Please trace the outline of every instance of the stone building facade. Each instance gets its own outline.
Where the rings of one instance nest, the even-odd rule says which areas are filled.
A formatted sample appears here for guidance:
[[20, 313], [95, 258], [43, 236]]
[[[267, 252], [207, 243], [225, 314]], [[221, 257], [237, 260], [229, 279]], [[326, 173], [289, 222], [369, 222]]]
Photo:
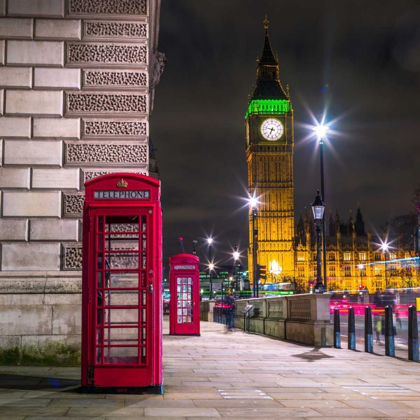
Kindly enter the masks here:
[[81, 218], [84, 200], [84, 182], [97, 176], [114, 172], [132, 172], [149, 175], [149, 117], [153, 107], [154, 89], [163, 70], [165, 56], [157, 51], [159, 26], [160, 0], [0, 0], [0, 147], [1, 157], [0, 180], [1, 202], [0, 237], [1, 248], [0, 296], [0, 357], [25, 361], [45, 358], [47, 354], [58, 354], [57, 345], [61, 345], [62, 360], [77, 359], [80, 341], [81, 243]]

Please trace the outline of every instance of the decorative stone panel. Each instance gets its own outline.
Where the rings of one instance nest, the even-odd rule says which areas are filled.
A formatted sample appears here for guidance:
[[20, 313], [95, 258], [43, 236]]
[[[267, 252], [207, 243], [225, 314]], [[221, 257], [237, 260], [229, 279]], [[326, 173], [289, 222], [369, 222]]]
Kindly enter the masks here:
[[64, 217], [82, 217], [83, 213], [83, 209], [84, 203], [85, 198], [84, 193], [78, 194], [71, 194], [63, 193], [63, 201]]
[[119, 89], [129, 89], [148, 88], [148, 83], [147, 72], [145, 71], [110, 70], [85, 70], [83, 77], [83, 83], [84, 87], [93, 88], [106, 88], [110, 89], [114, 88]]
[[299, 300], [291, 300], [290, 303], [290, 309], [289, 318], [293, 319], [302, 320], [310, 320], [311, 318], [311, 300], [309, 299], [301, 299]]
[[83, 38], [86, 40], [120, 40], [135, 41], [147, 38], [147, 24], [140, 22], [127, 22], [105, 21], [84, 21], [84, 34]]
[[139, 120], [83, 120], [83, 138], [106, 138], [110, 137], [115, 138], [121, 138], [140, 137], [148, 135], [148, 122]]
[[82, 270], [82, 243], [74, 244], [62, 244], [63, 248], [62, 249], [62, 253], [63, 257], [62, 262], [62, 270], [66, 271], [69, 270]]
[[102, 170], [84, 170], [83, 172], [81, 189], [84, 189], [84, 183], [88, 181], [97, 177], [114, 173], [126, 172], [131, 173], [137, 174], [144, 175], [148, 176], [149, 174], [147, 170], [138, 171], [138, 170], [117, 169], [112, 171]]
[[76, 143], [66, 143], [66, 164], [73, 164], [97, 163], [101, 164], [105, 163], [114, 164], [148, 164], [148, 148], [147, 144], [133, 143], [135, 144], [118, 143], [114, 144], [110, 143], [106, 144], [94, 143], [85, 143], [80, 142]]
[[67, 43], [67, 66], [102, 66], [106, 65], [143, 66], [147, 64], [147, 45], [136, 45], [112, 43]]
[[117, 93], [87, 92], [66, 92], [66, 111], [67, 115], [138, 115], [146, 114], [148, 110], [147, 101], [147, 95], [131, 93]]
[[74, 14], [81, 15], [92, 14], [115, 15], [132, 15], [134, 16], [147, 14], [147, 0], [100, 0], [102, 1], [94, 0], [69, 0], [69, 6], [68, 10], [70, 15]]

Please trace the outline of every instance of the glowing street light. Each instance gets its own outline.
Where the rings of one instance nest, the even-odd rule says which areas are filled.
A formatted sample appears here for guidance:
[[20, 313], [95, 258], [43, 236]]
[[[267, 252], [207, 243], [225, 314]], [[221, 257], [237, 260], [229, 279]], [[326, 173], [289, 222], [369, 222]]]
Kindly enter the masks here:
[[253, 194], [248, 197], [248, 203], [252, 211], [252, 267], [252, 273], [253, 291], [254, 297], [257, 296], [256, 293], [258, 285], [258, 281], [256, 277], [257, 263], [257, 246], [258, 230], [256, 226], [257, 213], [259, 201], [255, 194], [255, 190]]
[[385, 279], [385, 288], [389, 287], [388, 286], [387, 281], [387, 251], [388, 253], [390, 246], [389, 244], [386, 240], [382, 242], [380, 248], [382, 251], [383, 252], [385, 261], [384, 261]]
[[213, 243], [213, 238], [209, 237], [208, 239], [207, 237], [207, 242], [210, 247]]
[[313, 129], [318, 139], [318, 140], [323, 141], [326, 137], [327, 132], [329, 129], [330, 128], [326, 125], [325, 125], [319, 124], [321, 125], [314, 126]]
[[212, 263], [211, 262], [208, 266], [208, 267], [210, 271], [210, 272], [214, 270], [215, 265]]
[[239, 260], [240, 256], [240, 253], [238, 251], [234, 251], [233, 253], [233, 257], [234, 261], [235, 261]]
[[[210, 291], [210, 301], [213, 297], [212, 276], [212, 271], [214, 267], [214, 264], [210, 263], [209, 265], [209, 271]], [[208, 237], [207, 239], [208, 247], [209, 245], [208, 254], [208, 260], [211, 261], [213, 260], [212, 253], [212, 245], [214, 241], [212, 237]], [[212, 269], [210, 266], [213, 266]]]
[[[323, 284], [321, 269], [321, 223], [324, 219], [325, 204], [321, 198], [318, 190], [316, 195], [315, 200], [311, 205], [314, 219], [316, 227], [317, 249], [317, 275], [315, 289], [314, 288], [315, 293], [323, 293], [326, 289]], [[324, 268], [326, 262], [324, 258]]]

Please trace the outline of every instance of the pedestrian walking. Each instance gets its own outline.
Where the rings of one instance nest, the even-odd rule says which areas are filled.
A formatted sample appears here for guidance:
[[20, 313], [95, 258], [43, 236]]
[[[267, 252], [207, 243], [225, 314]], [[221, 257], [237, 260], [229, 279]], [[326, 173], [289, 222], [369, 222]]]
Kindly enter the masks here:
[[383, 302], [382, 297], [379, 290], [377, 289], [374, 295], [374, 297], [373, 302], [375, 306], [374, 311], [374, 328], [376, 335], [376, 343], [381, 345], [381, 341], [380, 336], [382, 331], [383, 315]]
[[234, 319], [234, 315], [235, 301], [234, 296], [231, 292], [226, 298], [225, 301], [225, 305], [226, 323], [226, 327], [228, 331], [232, 331], [233, 329]]

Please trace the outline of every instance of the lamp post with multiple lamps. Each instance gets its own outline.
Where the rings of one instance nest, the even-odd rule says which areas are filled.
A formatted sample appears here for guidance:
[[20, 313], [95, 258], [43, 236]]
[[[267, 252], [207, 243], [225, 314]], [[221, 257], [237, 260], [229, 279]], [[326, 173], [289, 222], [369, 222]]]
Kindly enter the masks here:
[[253, 296], [256, 297], [257, 283], [258, 279], [256, 278], [257, 274], [257, 245], [258, 229], [256, 229], [257, 210], [258, 200], [255, 195], [248, 197], [248, 203], [250, 207], [252, 216], [252, 259], [253, 265], [252, 270], [253, 276], [252, 280], [253, 288]]
[[[317, 249], [317, 275], [316, 282], [314, 290], [315, 293], [322, 293], [326, 291], [326, 288], [323, 283], [321, 265], [321, 223], [323, 219], [325, 207], [325, 204], [322, 200], [318, 190], [316, 195], [315, 200], [311, 205], [314, 219], [316, 227]], [[324, 267], [325, 265], [325, 259], [324, 261]]]
[[209, 272], [210, 292], [210, 301], [213, 297], [212, 276], [212, 272], [214, 268], [214, 266], [212, 258], [212, 250], [213, 238], [209, 237], [208, 239], [207, 237], [208, 249], [208, 253], [209, 267], [208, 265]]
[[[325, 196], [324, 173], [324, 143], [326, 136], [327, 131], [330, 130], [328, 126], [321, 123], [313, 128], [316, 134], [319, 142], [320, 160], [320, 165], [321, 187], [321, 200], [325, 201]], [[325, 285], [326, 289], [327, 278], [326, 259], [326, 229], [325, 216], [323, 213], [322, 222], [322, 249], [324, 265], [323, 270]]]

